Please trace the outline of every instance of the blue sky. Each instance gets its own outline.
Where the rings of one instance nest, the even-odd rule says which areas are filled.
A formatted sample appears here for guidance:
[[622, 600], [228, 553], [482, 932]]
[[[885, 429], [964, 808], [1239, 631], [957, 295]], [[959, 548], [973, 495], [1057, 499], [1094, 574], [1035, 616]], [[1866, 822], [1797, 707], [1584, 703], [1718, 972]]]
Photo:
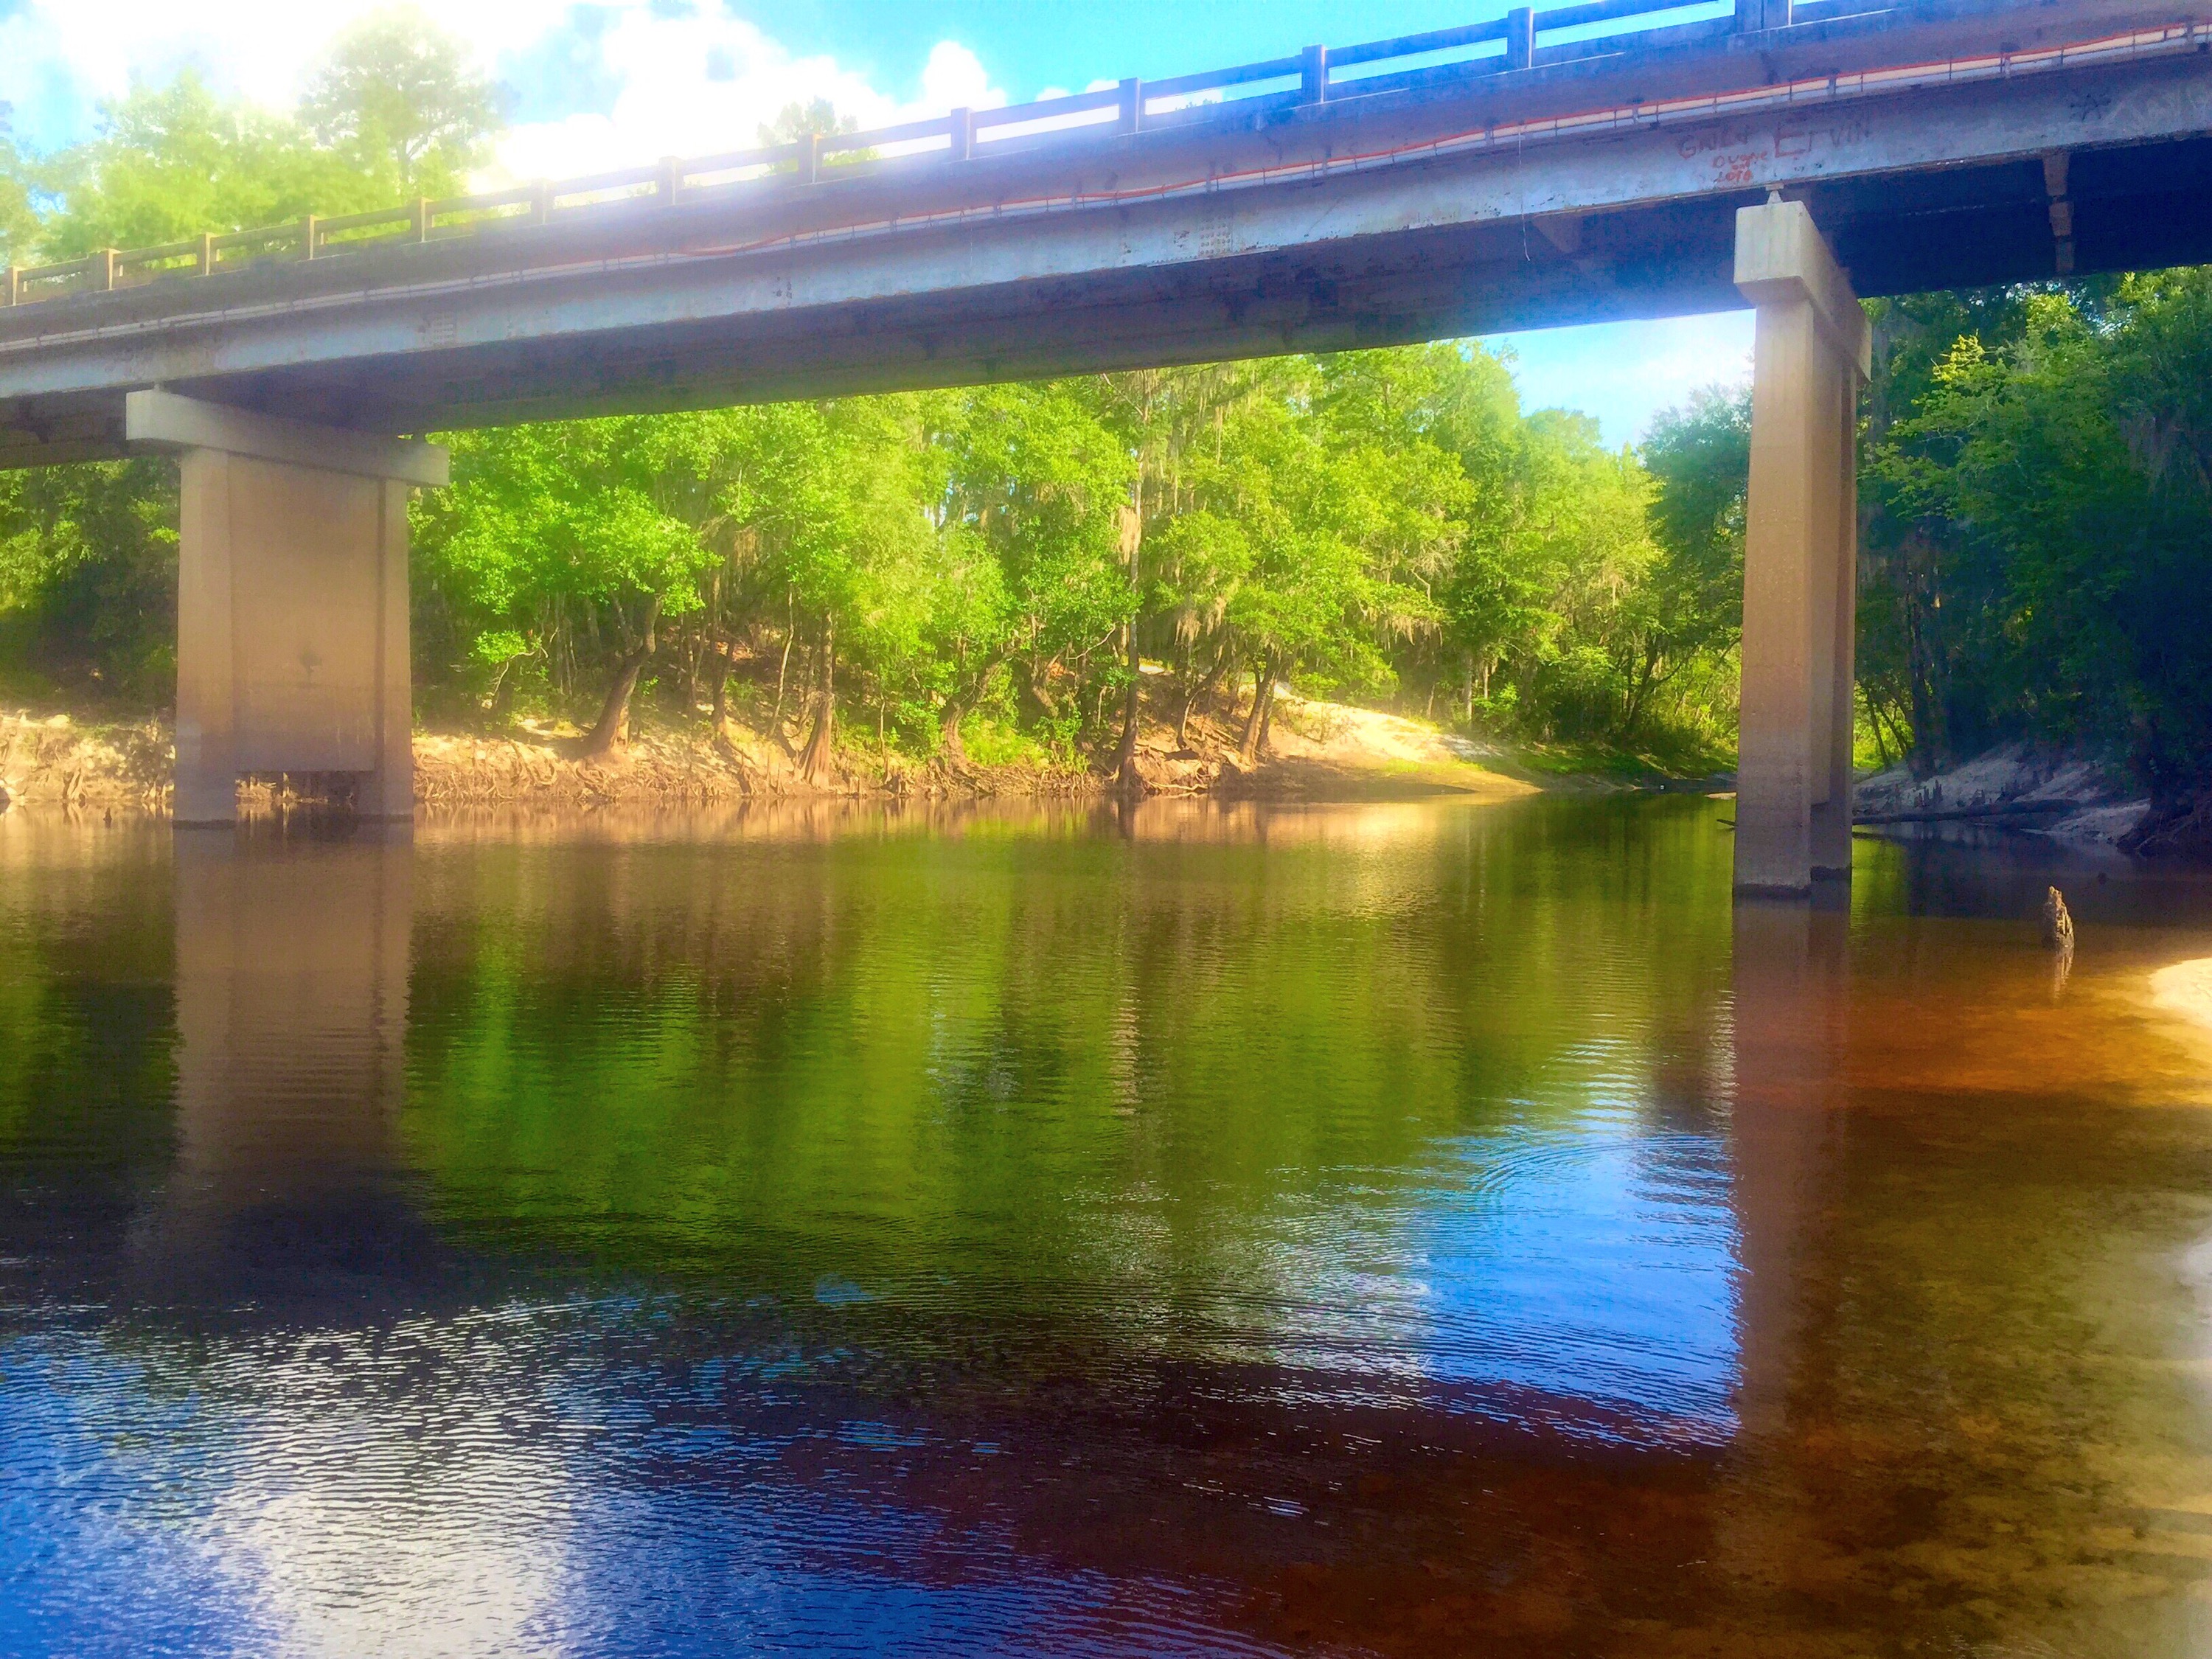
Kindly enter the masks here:
[[[825, 95], [871, 126], [962, 105], [986, 106], [1137, 74], [1151, 77], [1284, 54], [1308, 43], [1346, 44], [1495, 16], [1498, 0], [1380, 0], [1356, 6], [1310, 0], [605, 0], [585, 5], [531, 0], [434, 0], [422, 9], [462, 38], [509, 89], [514, 125], [494, 173], [518, 178], [586, 173], [672, 155], [703, 155], [752, 143], [757, 125], [791, 99]], [[0, 0], [0, 100], [13, 104], [15, 134], [35, 149], [65, 143], [92, 131], [101, 100], [193, 65], [225, 89], [277, 108], [288, 106], [331, 37], [378, 0]], [[1750, 317], [1733, 315], [1523, 334], [1509, 339], [1526, 402], [1594, 413], [1613, 443], [1641, 437], [1652, 415], [1704, 386], [1747, 379]]]

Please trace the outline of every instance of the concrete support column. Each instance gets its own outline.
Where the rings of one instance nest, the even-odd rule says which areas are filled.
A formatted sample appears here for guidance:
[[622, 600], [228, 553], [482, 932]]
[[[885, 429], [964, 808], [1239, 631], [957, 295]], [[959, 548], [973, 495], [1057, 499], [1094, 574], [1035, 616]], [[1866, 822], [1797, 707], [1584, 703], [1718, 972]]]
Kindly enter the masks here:
[[180, 824], [232, 823], [240, 775], [281, 773], [355, 774], [358, 809], [366, 818], [411, 817], [411, 703], [407, 559], [407, 489], [447, 482], [446, 452], [428, 445], [281, 420], [155, 392], [130, 396], [125, 434], [133, 441], [182, 452], [174, 821]]
[[1857, 396], [1870, 368], [1870, 332], [1856, 299], [1802, 204], [1776, 201], [1739, 212], [1735, 281], [1757, 309], [1750, 486], [1747, 505], [1735, 869], [1739, 893], [1803, 895], [1816, 875], [1849, 876], [1850, 848], [1856, 526], [1856, 442]]

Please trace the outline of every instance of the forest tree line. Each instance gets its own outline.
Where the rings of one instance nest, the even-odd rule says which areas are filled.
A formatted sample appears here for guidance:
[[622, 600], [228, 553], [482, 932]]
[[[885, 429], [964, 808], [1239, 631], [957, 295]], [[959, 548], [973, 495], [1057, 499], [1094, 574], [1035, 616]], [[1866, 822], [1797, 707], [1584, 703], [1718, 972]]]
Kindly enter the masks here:
[[[415, 527], [416, 673], [425, 712], [447, 718], [566, 717], [611, 749], [631, 722], [749, 719], [818, 770], [841, 738], [928, 756], [1048, 750], [1115, 771], [1129, 755], [1137, 684], [1170, 720], [1209, 713], [1250, 753], [1266, 744], [1275, 687], [1377, 702], [1512, 740], [1603, 746], [1686, 766], [1723, 760], [1732, 744], [1749, 411], [1740, 393], [1700, 394], [1628, 451], [1607, 450], [1586, 417], [1521, 409], [1507, 362], [1474, 344], [1452, 344], [454, 434], [454, 486], [418, 498]], [[2134, 772], [2172, 816], [2212, 777], [2212, 641], [2204, 627], [2212, 513], [2212, 279], [2187, 272], [1875, 303], [1878, 364], [1863, 428], [1862, 720], [1867, 750], [1929, 769], [2013, 736], [2081, 745]], [[0, 148], [0, 256], [25, 263], [454, 191], [489, 155], [501, 98], [434, 30], [395, 15], [348, 35], [289, 115], [227, 103], [191, 76], [131, 92], [84, 145], [40, 157]], [[166, 702], [173, 675], [174, 470], [152, 459], [0, 477], [0, 676], [127, 702]], [[836, 123], [820, 105], [787, 110], [772, 137]]]

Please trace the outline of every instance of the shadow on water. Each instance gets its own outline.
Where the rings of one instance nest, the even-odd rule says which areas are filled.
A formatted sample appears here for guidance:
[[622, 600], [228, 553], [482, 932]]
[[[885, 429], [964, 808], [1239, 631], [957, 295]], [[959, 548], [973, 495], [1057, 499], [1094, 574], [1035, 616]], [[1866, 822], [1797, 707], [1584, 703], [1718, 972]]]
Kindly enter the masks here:
[[[2055, 852], [1861, 844], [1859, 880], [1808, 907], [1731, 906], [1729, 837], [1708, 801], [805, 810], [669, 818], [445, 819], [405, 836], [0, 826], [0, 1648], [429, 1652], [849, 1650], [2184, 1654], [2199, 1650], [2211, 1501], [2196, 1253], [2212, 1224], [2212, 1053], [2142, 996], [2152, 966], [2212, 949], [2212, 895], [2186, 878], [2068, 866]], [[2060, 869], [2084, 931], [2073, 975], [2056, 983], [2028, 917]]]

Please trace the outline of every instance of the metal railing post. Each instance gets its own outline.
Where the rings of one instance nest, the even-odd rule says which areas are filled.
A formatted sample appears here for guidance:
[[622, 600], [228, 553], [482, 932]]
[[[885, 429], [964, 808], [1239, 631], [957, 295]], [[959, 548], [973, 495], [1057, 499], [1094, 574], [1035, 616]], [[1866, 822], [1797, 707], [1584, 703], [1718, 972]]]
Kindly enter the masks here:
[[429, 238], [432, 217], [428, 199], [417, 198], [410, 209], [411, 228], [416, 242], [426, 242]]
[[198, 258], [198, 274], [204, 276], [212, 274], [216, 263], [213, 233], [203, 233], [199, 239]]
[[799, 171], [800, 182], [810, 185], [818, 182], [822, 159], [821, 136], [814, 133], [806, 133], [799, 139]]
[[300, 224], [301, 258], [304, 261], [310, 261], [318, 257], [319, 224], [318, 216], [309, 215], [302, 217]]
[[682, 184], [683, 164], [681, 158], [668, 156], [661, 159], [656, 188], [660, 205], [674, 206]]
[[952, 110], [949, 118], [949, 157], [954, 161], [966, 161], [973, 158], [975, 143], [975, 124], [972, 108], [962, 107]]
[[1326, 101], [1328, 95], [1328, 49], [1322, 46], [1308, 46], [1301, 52], [1301, 102], [1307, 105], [1316, 105]]
[[116, 285], [118, 250], [108, 248], [91, 255], [92, 274], [94, 279], [94, 286], [100, 291], [112, 291]]
[[1522, 6], [1510, 10], [1507, 13], [1504, 58], [1509, 70], [1533, 68], [1535, 51], [1535, 15], [1532, 7]]
[[1119, 115], [1118, 130], [1124, 134], [1136, 133], [1142, 129], [1145, 101], [1141, 79], [1124, 78], [1119, 82]]
[[554, 191], [550, 181], [540, 179], [532, 185], [530, 203], [531, 222], [542, 226], [549, 223], [553, 214]]
[[13, 264], [0, 269], [0, 304], [14, 307], [19, 301], [21, 285], [21, 269]]

